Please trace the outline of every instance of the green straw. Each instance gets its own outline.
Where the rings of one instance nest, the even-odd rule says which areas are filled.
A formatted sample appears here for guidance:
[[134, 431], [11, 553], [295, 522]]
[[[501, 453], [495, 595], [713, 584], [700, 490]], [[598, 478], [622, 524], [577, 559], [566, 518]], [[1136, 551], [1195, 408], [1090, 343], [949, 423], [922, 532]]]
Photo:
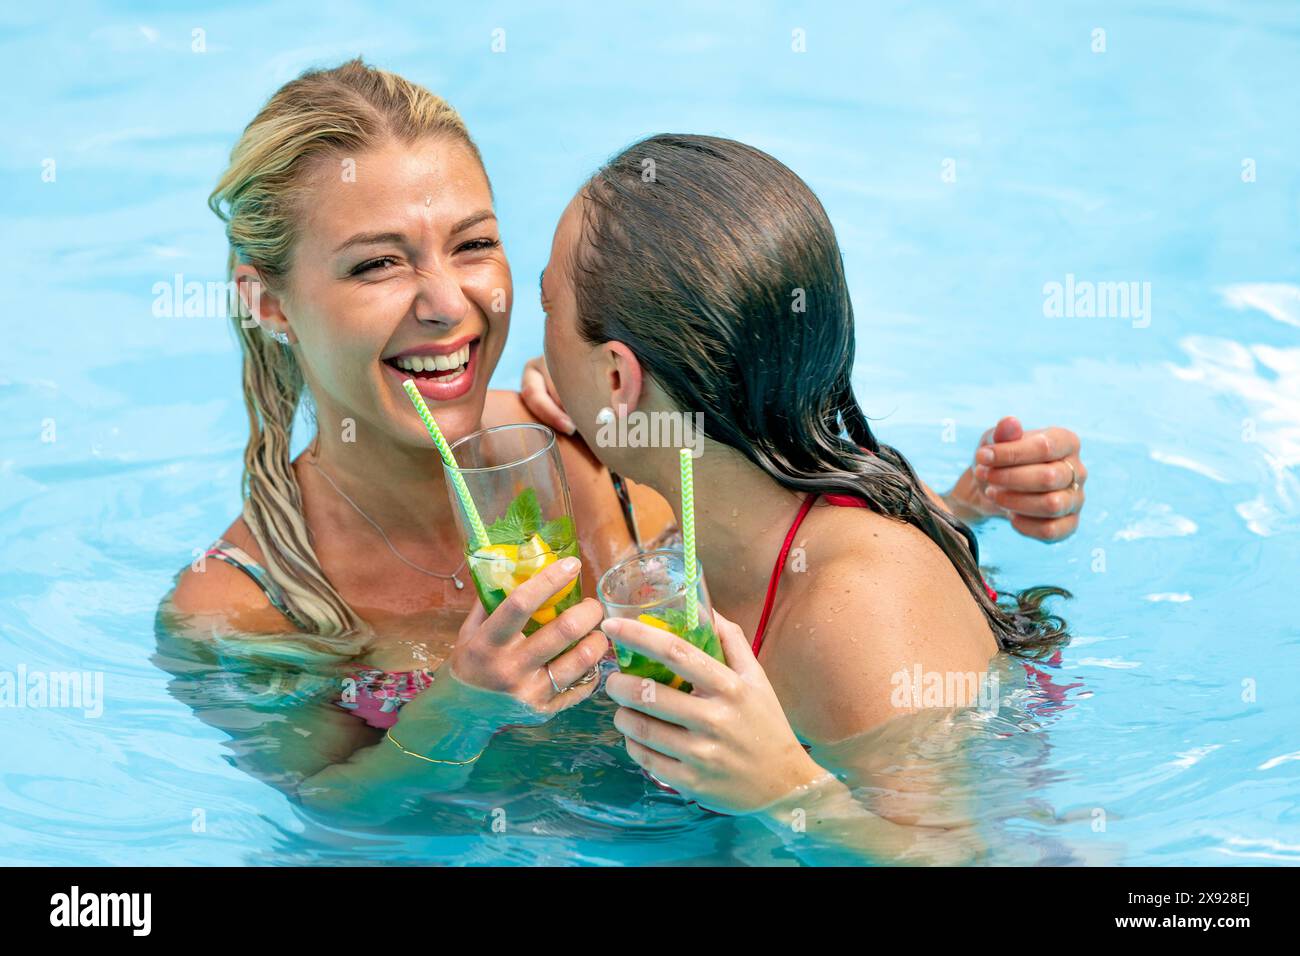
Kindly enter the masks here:
[[473, 502], [461, 472], [452, 451], [413, 380], [407, 379], [402, 384], [449, 471], [455, 491], [468, 518], [474, 539], [471, 543], [472, 548], [476, 550], [489, 544], [488, 536], [476, 507]]
[[686, 579], [685, 612], [689, 627], [694, 628], [698, 625], [698, 597], [693, 484], [693, 469], [690, 449], [682, 448], [679, 453], [681, 484], [681, 504], [684, 559], [684, 570]]

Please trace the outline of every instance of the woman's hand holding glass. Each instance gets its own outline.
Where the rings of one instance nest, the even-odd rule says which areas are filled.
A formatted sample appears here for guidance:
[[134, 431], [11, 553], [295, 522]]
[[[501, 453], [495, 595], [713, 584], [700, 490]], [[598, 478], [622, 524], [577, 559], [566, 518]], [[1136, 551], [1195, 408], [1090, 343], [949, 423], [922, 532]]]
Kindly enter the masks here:
[[714, 611], [714, 626], [727, 661], [725, 665], [674, 634], [631, 619], [607, 618], [601, 627], [619, 644], [661, 663], [694, 686], [690, 693], [625, 673], [612, 673], [605, 679], [606, 694], [619, 705], [614, 724], [625, 736], [628, 753], [648, 774], [708, 809], [735, 815], [759, 812], [797, 790], [829, 775], [804, 751], [788, 721], [775, 692], [740, 628]]
[[514, 589], [489, 616], [478, 603], [460, 629], [458, 640], [434, 682], [450, 677], [470, 718], [495, 730], [510, 724], [539, 724], [590, 695], [598, 684], [595, 669], [610, 645], [598, 628], [602, 615], [601, 604], [590, 598], [569, 608], [527, 637], [522, 631], [534, 613], [580, 573], [581, 562], [573, 557], [555, 562]]

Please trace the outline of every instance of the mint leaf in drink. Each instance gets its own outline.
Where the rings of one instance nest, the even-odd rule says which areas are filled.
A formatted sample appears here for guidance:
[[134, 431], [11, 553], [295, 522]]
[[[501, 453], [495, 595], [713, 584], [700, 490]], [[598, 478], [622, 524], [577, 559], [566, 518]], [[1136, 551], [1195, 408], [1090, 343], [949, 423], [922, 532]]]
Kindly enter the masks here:
[[554, 550], [558, 552], [574, 541], [575, 537], [574, 523], [571, 517], [564, 515], [543, 525], [538, 533], [547, 544]]
[[723, 661], [724, 657], [719, 639], [711, 627], [704, 623], [691, 620], [683, 609], [659, 609], [653, 613], [666, 623], [675, 634], [709, 654], [719, 661]]
[[486, 529], [491, 544], [522, 544], [529, 540], [541, 524], [541, 510], [535, 490], [530, 487], [524, 489], [509, 505], [504, 515], [495, 521]]

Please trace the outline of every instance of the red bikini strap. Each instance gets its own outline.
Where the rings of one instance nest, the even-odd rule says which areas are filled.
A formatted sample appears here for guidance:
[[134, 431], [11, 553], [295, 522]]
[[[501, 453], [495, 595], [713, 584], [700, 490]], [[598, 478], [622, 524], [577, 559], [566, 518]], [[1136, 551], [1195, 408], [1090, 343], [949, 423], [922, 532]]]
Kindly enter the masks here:
[[809, 510], [818, 497], [818, 493], [811, 493], [803, 502], [785, 538], [770, 579], [761, 616], [752, 646], [753, 654], [757, 656], [761, 648], [766, 627], [774, 604], [780, 577], [782, 573], [797, 531]]

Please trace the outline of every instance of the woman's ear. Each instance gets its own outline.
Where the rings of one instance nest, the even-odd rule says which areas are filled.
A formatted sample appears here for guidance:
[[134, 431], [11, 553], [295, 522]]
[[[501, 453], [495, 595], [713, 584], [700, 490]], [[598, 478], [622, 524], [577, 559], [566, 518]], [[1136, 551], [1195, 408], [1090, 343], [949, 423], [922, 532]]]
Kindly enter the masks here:
[[609, 341], [602, 345], [604, 370], [612, 407], [635, 411], [643, 395], [643, 375], [641, 366], [637, 358], [625, 344], [617, 341]]
[[238, 264], [233, 273], [233, 279], [242, 309], [240, 314], [247, 317], [241, 321], [255, 323], [269, 334], [288, 336], [290, 342], [294, 341], [288, 320], [283, 311], [280, 298], [269, 291], [254, 266], [247, 264]]

